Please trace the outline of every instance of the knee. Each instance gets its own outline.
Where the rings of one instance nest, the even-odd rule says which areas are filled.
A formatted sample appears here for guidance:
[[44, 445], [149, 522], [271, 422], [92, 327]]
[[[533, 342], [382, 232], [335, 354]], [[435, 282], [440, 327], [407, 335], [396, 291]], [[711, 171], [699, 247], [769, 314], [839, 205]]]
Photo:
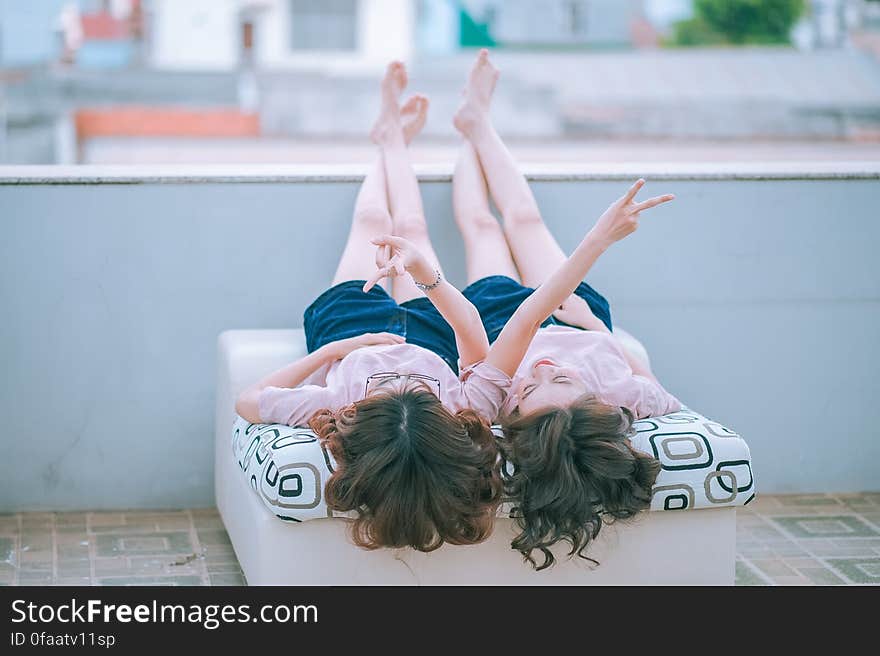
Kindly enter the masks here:
[[482, 211], [461, 216], [459, 222], [463, 234], [468, 235], [474, 235], [480, 237], [496, 234], [501, 235], [503, 234], [500, 226], [496, 218], [489, 212]]
[[400, 236], [411, 241], [417, 241], [421, 239], [429, 239], [428, 229], [424, 215], [419, 213], [410, 213], [399, 216], [394, 218], [395, 233]]
[[356, 208], [353, 218], [354, 222], [364, 227], [372, 234], [390, 234], [392, 229], [392, 224], [390, 215], [386, 209], [378, 205], [376, 206], [368, 206]]
[[536, 205], [532, 203], [522, 203], [512, 206], [504, 215], [504, 220], [506, 225], [523, 226], [543, 223], [542, 217]]

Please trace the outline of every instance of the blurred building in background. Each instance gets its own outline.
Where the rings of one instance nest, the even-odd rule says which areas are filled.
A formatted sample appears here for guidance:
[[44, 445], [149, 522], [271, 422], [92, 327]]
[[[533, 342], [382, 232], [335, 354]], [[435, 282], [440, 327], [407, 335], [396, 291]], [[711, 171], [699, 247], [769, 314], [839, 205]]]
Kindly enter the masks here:
[[415, 3], [410, 0], [187, 0], [152, 0], [153, 32], [151, 63], [154, 68], [162, 70], [182, 70], [231, 71], [243, 65], [272, 69], [292, 69], [326, 71], [382, 67], [390, 58], [410, 58], [415, 46]]
[[[416, 149], [422, 159], [448, 159], [457, 139], [450, 121], [475, 47], [489, 47], [503, 72], [492, 113], [507, 141], [534, 160], [591, 157], [667, 157], [685, 152], [697, 158], [747, 157], [789, 147], [798, 159], [806, 153], [839, 153], [845, 145], [880, 146], [880, 2], [873, 0], [803, 0], [804, 11], [777, 45], [758, 40], [729, 43], [711, 25], [701, 24], [701, 0], [176, 0], [0, 0], [0, 163], [119, 163], [359, 161], [371, 155], [365, 137], [377, 107], [376, 81], [389, 59], [404, 59], [408, 65], [412, 89], [432, 97], [431, 116]], [[771, 0], [793, 7], [801, 0]]]

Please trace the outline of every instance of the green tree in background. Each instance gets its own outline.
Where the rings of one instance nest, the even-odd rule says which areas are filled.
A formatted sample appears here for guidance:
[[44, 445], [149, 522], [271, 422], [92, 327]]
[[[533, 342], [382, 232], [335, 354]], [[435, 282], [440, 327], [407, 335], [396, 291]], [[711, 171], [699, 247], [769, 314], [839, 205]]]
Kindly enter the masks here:
[[685, 46], [702, 45], [788, 44], [791, 29], [805, 9], [805, 0], [694, 0], [695, 17], [676, 23], [672, 44]]

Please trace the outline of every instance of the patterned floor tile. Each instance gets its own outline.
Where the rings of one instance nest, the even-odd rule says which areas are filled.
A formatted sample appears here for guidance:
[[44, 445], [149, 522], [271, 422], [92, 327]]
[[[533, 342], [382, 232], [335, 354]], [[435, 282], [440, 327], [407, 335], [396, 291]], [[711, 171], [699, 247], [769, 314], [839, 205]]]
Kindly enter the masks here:
[[97, 585], [106, 586], [198, 586], [204, 583], [201, 577], [195, 576], [166, 576], [146, 577], [130, 576], [128, 577], [105, 577], [98, 579]]
[[814, 567], [812, 568], [802, 568], [798, 569], [799, 573], [808, 578], [816, 585], [845, 585], [846, 581], [841, 578], [828, 569], [821, 567]]
[[804, 568], [819, 568], [823, 566], [819, 561], [813, 558], [801, 557], [795, 557], [793, 558], [784, 558], [783, 560], [788, 566], [798, 570]]
[[93, 530], [97, 527], [111, 525], [124, 525], [124, 514], [117, 512], [92, 512], [88, 514], [88, 525], [90, 530]]
[[15, 544], [16, 542], [14, 537], [0, 537], [0, 562], [12, 563], [14, 561], [15, 549]]
[[197, 529], [211, 529], [226, 530], [219, 515], [194, 515], [192, 519], [193, 524]]
[[57, 564], [57, 569], [56, 576], [64, 578], [86, 576], [91, 576], [92, 564], [88, 559], [83, 561], [59, 561]]
[[223, 573], [213, 574], [210, 574], [210, 581], [211, 585], [220, 586], [226, 585], [231, 586], [242, 586], [245, 584], [243, 576], [239, 573]]
[[850, 559], [828, 558], [827, 561], [835, 570], [841, 573], [847, 578], [855, 583], [863, 583], [880, 584], [880, 558], [858, 558]]
[[782, 540], [786, 539], [785, 534], [771, 526], [765, 525], [763, 526], [757, 526], [746, 529], [746, 533], [754, 538], [764, 541], [769, 540]]
[[880, 513], [869, 513], [861, 512], [859, 517], [874, 527], [875, 529], [880, 530]]
[[192, 553], [194, 549], [189, 534], [185, 532], [169, 532], [153, 533], [148, 535], [130, 534], [109, 534], [96, 536], [96, 554], [101, 557], [120, 555], [146, 555]]
[[52, 583], [52, 585], [59, 586], [92, 586], [92, 581], [91, 576], [87, 575], [76, 577], [57, 577]]
[[808, 551], [797, 544], [793, 542], [772, 542], [766, 544], [767, 547], [773, 555], [775, 557], [780, 558], [801, 557], [805, 557], [809, 555]]
[[835, 516], [813, 517], [802, 516], [790, 517], [772, 517], [773, 521], [792, 535], [798, 538], [860, 537], [875, 536], [880, 536], [877, 531], [856, 516], [846, 515], [833, 515]]
[[787, 576], [775, 577], [773, 580], [773, 584], [777, 586], [811, 586], [815, 585], [810, 579], [804, 576], [796, 575], [798, 576]]
[[750, 559], [751, 564], [753, 565], [763, 573], [771, 578], [782, 577], [797, 577], [797, 571], [786, 565], [784, 561], [775, 559], [770, 560], [754, 559]]
[[0, 518], [0, 536], [12, 536], [20, 534], [20, 521], [18, 515], [2, 515]]
[[9, 563], [0, 563], [0, 582], [8, 584], [11, 584], [15, 581], [18, 568]]
[[28, 550], [21, 553], [20, 558], [21, 565], [41, 564], [40, 563], [51, 565], [53, 562], [53, 552], [50, 548], [45, 550]]
[[52, 536], [51, 529], [42, 529], [38, 530], [32, 529], [24, 529], [20, 536], [20, 543], [19, 547], [21, 551], [30, 551], [47, 550], [52, 548]]
[[832, 496], [822, 495], [781, 495], [776, 498], [782, 506], [837, 506], [841, 505], [839, 501]]
[[235, 562], [221, 563], [206, 563], [206, 567], [209, 574], [236, 573], [241, 573], [241, 568], [238, 562], [234, 561]]
[[205, 546], [224, 545], [231, 545], [227, 532], [223, 529], [204, 529], [197, 529], [197, 535], [200, 543]]

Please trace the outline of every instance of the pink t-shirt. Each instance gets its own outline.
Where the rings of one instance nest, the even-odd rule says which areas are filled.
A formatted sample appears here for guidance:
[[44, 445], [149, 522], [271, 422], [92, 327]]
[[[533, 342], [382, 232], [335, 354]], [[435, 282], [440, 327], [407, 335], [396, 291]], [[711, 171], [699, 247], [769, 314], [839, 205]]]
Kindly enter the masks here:
[[[513, 379], [512, 388], [516, 389], [533, 363], [542, 358], [549, 358], [560, 364], [577, 368], [583, 377], [590, 392], [606, 404], [627, 408], [639, 419], [667, 414], [681, 410], [681, 403], [659, 384], [643, 376], [634, 374], [617, 339], [608, 333], [582, 330], [563, 326], [548, 326], [538, 331]], [[515, 394], [510, 394], [503, 405], [502, 413], [507, 414], [515, 408], [518, 402]]]
[[325, 408], [337, 410], [364, 398], [365, 388], [368, 377], [374, 374], [386, 372], [427, 375], [440, 380], [440, 402], [453, 413], [469, 407], [490, 422], [497, 416], [510, 387], [511, 378], [492, 365], [482, 362], [463, 369], [459, 378], [440, 357], [431, 351], [416, 345], [404, 343], [400, 344], [368, 346], [353, 351], [344, 358], [321, 368], [296, 388], [266, 387], [259, 396], [259, 413], [263, 423], [280, 423], [292, 426], [305, 426], [316, 411]]

